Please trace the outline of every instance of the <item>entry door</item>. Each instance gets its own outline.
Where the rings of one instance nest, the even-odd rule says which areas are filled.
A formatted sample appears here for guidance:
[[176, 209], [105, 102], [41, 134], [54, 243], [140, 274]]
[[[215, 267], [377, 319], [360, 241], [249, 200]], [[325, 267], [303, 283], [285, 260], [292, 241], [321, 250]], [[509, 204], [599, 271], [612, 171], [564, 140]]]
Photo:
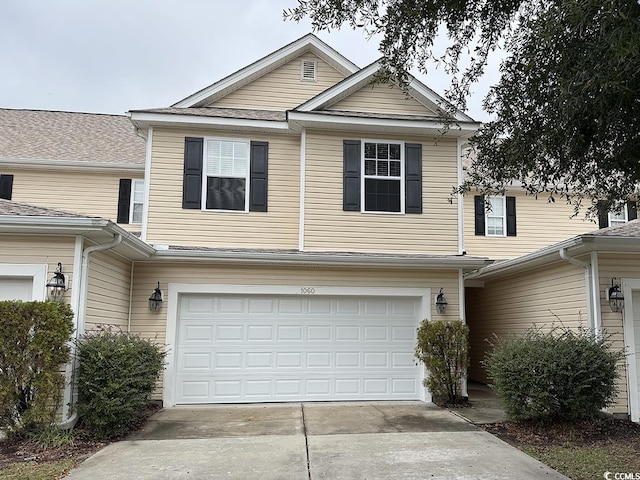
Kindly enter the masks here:
[[11, 300], [31, 301], [32, 297], [33, 279], [25, 277], [0, 277], [0, 301]]

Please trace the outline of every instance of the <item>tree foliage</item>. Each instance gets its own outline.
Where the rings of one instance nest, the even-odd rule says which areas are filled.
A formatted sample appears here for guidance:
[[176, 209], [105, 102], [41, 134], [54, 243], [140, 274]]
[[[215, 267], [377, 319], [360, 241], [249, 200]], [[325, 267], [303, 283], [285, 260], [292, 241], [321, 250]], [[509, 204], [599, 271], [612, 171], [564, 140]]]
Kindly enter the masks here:
[[[596, 198], [617, 205], [636, 193], [640, 174], [640, 3], [636, 0], [322, 0], [298, 0], [298, 6], [285, 11], [285, 17], [296, 20], [309, 17], [315, 30], [338, 28], [344, 24], [383, 36], [380, 45], [383, 67], [389, 70], [391, 79], [405, 85], [409, 69], [417, 68], [425, 74], [433, 62], [441, 63], [452, 76], [452, 83], [446, 95], [454, 107], [464, 110], [470, 86], [482, 75], [490, 52], [500, 46], [507, 55], [501, 66], [501, 78], [484, 101], [485, 109], [496, 119], [485, 124], [471, 142], [476, 158], [461, 191], [476, 189], [485, 194], [502, 193], [515, 179], [531, 194], [547, 194], [552, 201], [557, 196], [580, 206], [585, 199], [593, 201], [587, 206], [594, 206]], [[444, 31], [450, 42], [443, 54], [436, 53], [433, 40]]]

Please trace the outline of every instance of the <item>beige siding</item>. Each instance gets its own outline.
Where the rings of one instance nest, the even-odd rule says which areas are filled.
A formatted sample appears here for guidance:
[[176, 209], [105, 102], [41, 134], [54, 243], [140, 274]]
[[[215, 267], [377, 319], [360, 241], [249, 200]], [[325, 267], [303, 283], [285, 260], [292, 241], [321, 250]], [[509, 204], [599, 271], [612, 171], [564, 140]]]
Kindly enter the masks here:
[[123, 331], [127, 331], [129, 310], [131, 262], [113, 253], [103, 251], [92, 253], [89, 260], [88, 277], [88, 288], [85, 325], [85, 331], [95, 330], [98, 325], [113, 326]]
[[[215, 102], [209, 106], [222, 107], [257, 109], [282, 111], [291, 109], [305, 102], [344, 79], [343, 75], [321, 59], [308, 53], [281, 66], [275, 70], [257, 79]], [[317, 81], [301, 81], [301, 60], [317, 60]]]
[[[14, 175], [12, 201], [57, 209], [92, 216], [97, 216], [109, 219], [115, 222], [117, 218], [119, 183], [120, 178], [143, 178], [142, 172], [137, 176], [130, 173], [109, 173], [101, 172], [83, 173], [59, 169], [7, 170], [3, 169], [1, 173]], [[132, 231], [140, 231], [140, 225], [122, 225]]]
[[[161, 343], [165, 341], [167, 309], [175, 308], [175, 305], [169, 305], [167, 299], [167, 283], [208, 284], [273, 285], [297, 285], [314, 287], [323, 286], [431, 288], [432, 297], [443, 287], [447, 296], [448, 306], [446, 316], [439, 316], [432, 305], [432, 318], [459, 319], [458, 284], [458, 272], [452, 270], [444, 271], [375, 269], [302, 267], [259, 266], [223, 266], [192, 263], [166, 263], [144, 262], [135, 265], [132, 311], [132, 332], [154, 339]], [[165, 296], [165, 301], [160, 314], [149, 313], [147, 300], [159, 279]], [[157, 391], [155, 397], [160, 398], [161, 392]]]
[[[218, 212], [182, 209], [182, 191], [185, 136], [198, 137], [215, 136], [216, 132], [206, 131], [158, 130], [154, 130], [153, 139], [149, 217], [147, 240], [152, 243], [199, 246], [273, 248], [298, 248], [299, 182], [299, 137], [251, 135], [250, 140], [269, 141], [268, 212]], [[218, 132], [218, 136], [248, 139], [246, 133]]]
[[470, 332], [470, 346], [471, 358], [470, 379], [487, 382], [486, 373], [480, 363], [484, 358], [491, 345], [486, 341], [496, 335], [500, 337], [511, 335], [519, 335], [532, 326], [548, 328], [561, 322], [565, 327], [572, 328], [582, 325], [588, 328], [588, 317], [584, 269], [567, 263], [558, 263], [545, 267], [494, 280], [486, 280], [483, 288], [466, 288], [466, 314]]
[[[626, 253], [622, 254], [598, 254], [599, 264], [599, 292], [601, 307], [601, 315], [602, 327], [611, 337], [614, 349], [623, 349], [628, 342], [624, 339], [623, 314], [611, 312], [605, 293], [611, 285], [612, 277], [616, 277], [618, 282], [622, 283], [622, 279], [640, 279], [640, 255], [636, 254]], [[624, 360], [620, 365], [620, 376], [618, 380], [619, 394], [615, 409], [622, 409], [626, 414], [628, 403], [626, 367]], [[626, 302], [632, 299], [625, 299]]]
[[456, 144], [454, 140], [440, 139], [436, 144], [434, 139], [385, 136], [383, 140], [400, 140], [423, 144], [423, 214], [378, 214], [343, 211], [343, 139], [360, 139], [356, 134], [307, 132], [305, 227], [305, 249], [311, 251], [378, 251], [411, 253], [457, 254], [457, 207], [455, 198], [449, 203], [452, 187], [456, 182]]
[[1, 234], [0, 239], [0, 263], [5, 264], [48, 264], [47, 280], [51, 279], [59, 261], [63, 266], [63, 272], [67, 278], [69, 290], [65, 294], [64, 300], [68, 303], [71, 297], [71, 290], [74, 286], [74, 279], [72, 274], [74, 265], [75, 237], [44, 236], [38, 235], [11, 235]]
[[428, 108], [413, 98], [407, 96], [397, 87], [387, 84], [373, 83], [366, 86], [344, 99], [329, 107], [329, 110], [359, 112], [386, 113], [397, 114], [426, 115], [432, 116], [435, 115], [434, 111]]
[[471, 192], [464, 197], [464, 217], [465, 249], [468, 255], [475, 256], [485, 256], [495, 259], [515, 258], [577, 235], [597, 230], [597, 224], [584, 219], [584, 213], [572, 218], [573, 207], [560, 200], [550, 204], [545, 197], [541, 196], [537, 199], [519, 190], [507, 193], [507, 195], [516, 197], [517, 236], [511, 237], [491, 237], [475, 235], [474, 196]]

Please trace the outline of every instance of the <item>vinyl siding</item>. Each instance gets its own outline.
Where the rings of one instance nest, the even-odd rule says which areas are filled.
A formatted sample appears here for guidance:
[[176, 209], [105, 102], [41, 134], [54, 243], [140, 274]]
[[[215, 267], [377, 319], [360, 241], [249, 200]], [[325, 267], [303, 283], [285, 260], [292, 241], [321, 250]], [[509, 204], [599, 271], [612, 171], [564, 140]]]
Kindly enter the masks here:
[[[2, 174], [14, 174], [12, 201], [24, 203], [109, 219], [115, 222], [117, 218], [119, 183], [120, 178], [144, 179], [142, 171], [138, 176], [127, 173], [118, 173], [96, 172], [86, 173], [57, 169], [35, 169], [11, 171], [2, 169]], [[140, 225], [121, 225], [131, 231], [140, 231]]]
[[[381, 137], [348, 133], [328, 133], [307, 131], [305, 222], [305, 251], [379, 251], [401, 253], [458, 254], [457, 237], [458, 228], [456, 199], [449, 203], [450, 195], [457, 178], [456, 161], [456, 142], [442, 137], [436, 144], [434, 139], [390, 136]], [[343, 139], [357, 140], [361, 138], [402, 141], [423, 144], [423, 214], [380, 214], [343, 211]]]
[[514, 258], [537, 250], [549, 245], [571, 237], [598, 229], [597, 224], [584, 219], [584, 212], [571, 219], [574, 207], [559, 199], [554, 203], [549, 203], [545, 197], [541, 195], [537, 200], [534, 196], [526, 195], [524, 191], [508, 191], [507, 196], [516, 196], [516, 212], [517, 236], [509, 237], [491, 237], [475, 235], [474, 196], [472, 192], [464, 196], [464, 225], [465, 249], [468, 255], [475, 256], [484, 256], [496, 259]]
[[0, 239], [0, 264], [48, 264], [47, 281], [51, 278], [57, 267], [58, 262], [62, 263], [64, 273], [71, 288], [65, 294], [64, 298], [66, 302], [70, 302], [71, 290], [74, 286], [73, 272], [74, 264], [75, 237], [65, 237], [34, 235], [11, 235], [1, 234]]
[[108, 325], [116, 327], [123, 331], [127, 331], [128, 326], [131, 262], [118, 255], [104, 251], [92, 253], [89, 259], [88, 276], [88, 288], [85, 323], [85, 331], [95, 330], [98, 325]]
[[[621, 284], [623, 279], [640, 279], [640, 255], [636, 254], [625, 253], [623, 254], [598, 254], [599, 266], [599, 289], [602, 327], [611, 338], [613, 348], [618, 350], [623, 349], [628, 342], [624, 339], [623, 314], [611, 312], [605, 293], [611, 285], [611, 277], [616, 277]], [[625, 361], [621, 361], [620, 366], [620, 376], [617, 381], [619, 392], [615, 408], [627, 414], [628, 402], [628, 387]], [[631, 301], [631, 298], [624, 301]]]
[[[177, 306], [168, 304], [167, 299], [168, 288], [167, 283], [261, 285], [296, 285], [313, 287], [326, 286], [423, 288], [431, 288], [432, 318], [457, 320], [460, 316], [458, 296], [458, 270], [435, 271], [415, 270], [338, 268], [262, 266], [232, 266], [210, 265], [199, 263], [170, 263], [140, 262], [135, 265], [132, 311], [132, 332], [148, 338], [154, 339], [159, 343], [164, 343], [166, 336], [166, 320], [167, 310]], [[148, 308], [148, 299], [159, 278], [165, 299], [161, 312], [157, 314], [151, 313]], [[448, 306], [446, 316], [439, 316], [435, 311], [435, 296], [441, 287], [446, 291]], [[156, 398], [161, 398], [161, 391], [156, 391]]]
[[[235, 132], [221, 132], [157, 129], [153, 135], [150, 200], [147, 239], [149, 243], [196, 246], [264, 248], [298, 248], [299, 183], [299, 136], [268, 136]], [[228, 138], [239, 138], [269, 142], [268, 202], [268, 212], [219, 212], [182, 209], [182, 187], [185, 137], [203, 137], [216, 135]]]
[[[282, 111], [291, 109], [303, 103], [344, 79], [344, 75], [319, 58], [309, 54], [304, 54], [216, 101], [208, 106], [235, 108], [240, 108], [270, 110], [278, 110]], [[317, 81], [301, 81], [301, 60], [317, 60]]]
[[328, 108], [329, 110], [359, 112], [402, 114], [423, 115], [427, 115], [431, 116], [435, 115], [434, 111], [425, 106], [412, 97], [408, 97], [397, 87], [387, 84], [373, 83], [364, 87]]

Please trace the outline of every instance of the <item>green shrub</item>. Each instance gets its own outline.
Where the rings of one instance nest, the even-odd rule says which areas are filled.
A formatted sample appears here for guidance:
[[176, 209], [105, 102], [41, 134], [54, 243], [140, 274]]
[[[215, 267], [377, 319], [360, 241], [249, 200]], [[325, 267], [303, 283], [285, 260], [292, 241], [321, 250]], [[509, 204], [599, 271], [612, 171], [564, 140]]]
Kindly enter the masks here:
[[503, 401], [507, 415], [514, 420], [536, 419], [542, 421], [569, 420], [591, 418], [614, 400], [616, 393], [617, 364], [623, 357], [623, 351], [611, 351], [611, 343], [608, 336], [598, 339], [590, 330], [582, 329], [556, 328], [547, 333], [537, 329], [529, 329], [523, 336], [498, 339], [484, 362], [498, 397]]
[[469, 330], [466, 324], [459, 320], [455, 321], [432, 321], [424, 320], [418, 330], [415, 356], [424, 364], [428, 371], [428, 375], [424, 382], [424, 386], [428, 388], [435, 399], [443, 399], [450, 403], [459, 403], [462, 399], [462, 385], [469, 364], [468, 347], [468, 336]]
[[104, 439], [120, 436], [128, 432], [143, 415], [164, 365], [165, 352], [163, 347], [150, 341], [128, 333], [102, 330], [84, 336], [78, 343], [79, 372], [78, 379], [78, 389], [79, 397], [77, 407], [83, 426], [89, 430], [94, 437]]
[[34, 302], [0, 301], [0, 428], [14, 434], [24, 428], [35, 428], [48, 425], [54, 422], [57, 411], [60, 406], [64, 377], [60, 370], [70, 357], [69, 344], [73, 330], [73, 313], [67, 304], [50, 302]]

